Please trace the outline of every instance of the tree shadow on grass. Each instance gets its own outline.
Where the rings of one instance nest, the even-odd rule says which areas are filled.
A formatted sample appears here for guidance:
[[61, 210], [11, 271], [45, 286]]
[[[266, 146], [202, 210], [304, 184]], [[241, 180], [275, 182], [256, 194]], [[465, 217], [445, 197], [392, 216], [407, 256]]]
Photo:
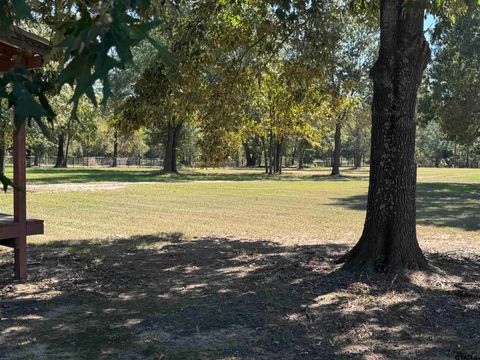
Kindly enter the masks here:
[[[417, 185], [417, 223], [424, 225], [429, 225], [443, 227], [452, 227], [461, 228], [468, 231], [480, 231], [480, 185], [476, 184], [452, 183], [421, 183]], [[350, 209], [366, 211], [367, 195], [356, 195], [335, 199], [336, 204]]]
[[479, 356], [480, 314], [477, 288], [468, 286], [480, 277], [479, 257], [457, 259], [454, 255], [431, 254], [431, 261], [457, 276], [452, 283], [437, 283], [433, 276], [418, 281], [350, 274], [336, 269], [331, 260], [347, 250], [348, 246], [340, 244], [288, 247], [273, 242], [211, 238], [183, 241], [181, 234], [164, 234], [156, 236], [145, 236], [113, 241], [76, 241], [30, 246], [30, 280], [25, 285], [10, 282], [11, 262], [0, 261], [0, 353], [3, 359], [222, 359], [406, 359], [453, 358], [457, 352]]

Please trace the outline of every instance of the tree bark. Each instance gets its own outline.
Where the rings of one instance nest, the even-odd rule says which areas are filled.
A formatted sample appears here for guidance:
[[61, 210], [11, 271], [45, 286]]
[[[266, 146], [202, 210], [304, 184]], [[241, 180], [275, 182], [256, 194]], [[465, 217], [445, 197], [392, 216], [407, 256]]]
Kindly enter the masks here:
[[5, 151], [6, 153], [5, 144], [5, 138], [6, 122], [2, 120], [0, 123], [0, 174], [4, 174], [5, 172]]
[[345, 262], [344, 267], [353, 269], [396, 272], [406, 269], [425, 269], [429, 266], [418, 244], [416, 233], [416, 208], [415, 117], [417, 94], [424, 70], [430, 58], [430, 50], [423, 33], [424, 11], [419, 0], [415, 0], [404, 7], [405, 2], [401, 0], [381, 0], [381, 32], [379, 56], [370, 73], [374, 87], [372, 110], [372, 126], [371, 161], [366, 219], [362, 236], [353, 249], [337, 262]]
[[58, 137], [57, 150], [57, 155], [56, 162], [54, 166], [54, 168], [59, 168], [66, 167], [65, 160], [64, 146], [65, 140], [65, 136], [62, 132]]
[[332, 168], [331, 176], [339, 176], [340, 174], [340, 166], [341, 144], [341, 123], [337, 121], [335, 129], [334, 146], [334, 150], [332, 160], [333, 161]]
[[273, 134], [272, 130], [270, 130], [269, 137], [269, 149], [268, 153], [269, 161], [268, 159], [269, 164], [268, 169], [268, 174], [271, 175], [273, 174]]
[[467, 145], [466, 150], [466, 167], [469, 168], [470, 168], [470, 149]]
[[246, 160], [246, 165], [247, 167], [251, 167], [256, 166], [257, 160], [257, 155], [253, 149], [246, 143], [244, 143], [244, 147]]
[[364, 155], [364, 144], [365, 144], [363, 132], [359, 129], [357, 128], [355, 132], [354, 151], [354, 168], [359, 170], [362, 166], [362, 162]]
[[362, 166], [363, 154], [363, 150], [362, 150], [359, 148], [354, 151], [354, 168], [356, 169], [360, 169]]
[[114, 135], [113, 152], [112, 167], [117, 167], [118, 165], [118, 131], [116, 130], [114, 130]]
[[298, 144], [298, 165], [298, 169], [300, 170], [304, 169], [304, 156], [306, 148], [306, 141], [302, 139], [301, 139]]
[[71, 140], [71, 136], [69, 135], [68, 135], [65, 147], [65, 155], [62, 166], [63, 168], [67, 168], [68, 166], [68, 160], [69, 148]]
[[268, 153], [266, 141], [265, 137], [262, 137], [263, 154], [264, 160], [264, 164], [265, 174], [268, 174], [269, 165], [268, 164]]
[[167, 137], [165, 145], [165, 154], [163, 167], [163, 171], [167, 173], [178, 173], [177, 166], [177, 148], [182, 127], [182, 124], [168, 124], [167, 131]]
[[274, 172], [280, 174], [282, 173], [282, 163], [283, 143], [283, 139], [281, 139], [275, 141], [275, 155]]

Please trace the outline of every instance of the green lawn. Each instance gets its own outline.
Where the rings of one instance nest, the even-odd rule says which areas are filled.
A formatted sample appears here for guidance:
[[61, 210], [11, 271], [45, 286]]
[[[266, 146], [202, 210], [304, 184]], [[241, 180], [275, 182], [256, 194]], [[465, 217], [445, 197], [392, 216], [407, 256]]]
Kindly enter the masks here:
[[[183, 168], [179, 175], [166, 175], [161, 173], [159, 169], [151, 167], [120, 167], [116, 168], [100, 167], [91, 168], [87, 167], [77, 167], [65, 169], [45, 168], [28, 168], [28, 183], [33, 184], [82, 183], [97, 182], [165, 182], [230, 180], [231, 181], [274, 180], [283, 181], [306, 180], [331, 180], [330, 174], [331, 168], [317, 167], [311, 168], [300, 171], [292, 168], [284, 169], [283, 175], [265, 175], [262, 168], [230, 168], [214, 169], [210, 168], [202, 169]], [[473, 183], [480, 184], [480, 169], [420, 168], [418, 172], [418, 182], [426, 182]], [[341, 179], [358, 179], [366, 180], [368, 176], [368, 168], [357, 170], [349, 168], [343, 168]], [[7, 167], [6, 172], [8, 176], [12, 176], [12, 167]]]
[[[28, 183], [33, 184], [83, 183], [94, 182], [170, 182], [195, 181], [215, 181], [219, 180], [240, 181], [265, 180], [291, 181], [296, 180], [316, 180], [329, 178], [330, 169], [326, 168], [316, 168], [300, 171], [293, 169], [286, 169], [282, 175], [265, 175], [262, 169], [256, 168], [232, 168], [214, 169], [210, 168], [202, 169], [183, 168], [179, 175], [173, 175], [163, 174], [159, 169], [151, 167], [135, 167], [101, 168], [78, 167], [74, 168], [61, 169], [49, 168], [28, 168]], [[344, 173], [342, 177], [346, 179], [351, 178], [359, 178], [368, 176], [368, 169], [359, 170], [345, 169]], [[12, 169], [10, 166], [7, 170], [7, 175], [12, 177]]]
[[[270, 177], [263, 174], [261, 169], [186, 169], [179, 175], [164, 175], [152, 169], [138, 168], [76, 168], [72, 169], [28, 169], [29, 184], [53, 184], [35, 188], [28, 196], [29, 216], [45, 219], [46, 235], [30, 239], [37, 242], [79, 239], [108, 239], [164, 232], [180, 232], [189, 238], [204, 236], [224, 236], [287, 241], [291, 243], [333, 242], [352, 243], [360, 235], [364, 218], [368, 171], [344, 169], [342, 178], [332, 178], [328, 176], [329, 169], [319, 168], [302, 171], [288, 170], [281, 176]], [[477, 210], [480, 206], [480, 169], [419, 169], [418, 204], [419, 237], [427, 246], [447, 244], [460, 238], [472, 246], [479, 237], [480, 222]], [[2, 212], [11, 212], [11, 193], [0, 198]], [[62, 188], [65, 183], [82, 184]]]
[[[23, 284], [12, 282], [12, 252], [0, 252], [0, 358], [8, 360], [31, 359], [247, 360], [258, 359], [445, 359], [480, 357], [479, 335], [480, 221], [480, 169], [419, 169], [418, 198], [418, 235], [430, 263], [444, 271], [444, 275], [425, 273], [390, 279], [380, 275], [350, 274], [339, 270], [332, 260], [347, 251], [361, 234], [368, 186], [367, 171], [344, 170], [341, 178], [328, 177], [329, 169], [289, 170], [282, 176], [268, 177], [259, 169], [184, 170], [177, 176], [162, 175], [153, 169], [128, 168], [112, 169], [29, 169], [28, 209], [30, 216], [45, 219], [45, 235], [29, 238], [29, 280]], [[0, 197], [1, 212], [11, 212], [12, 193]]]

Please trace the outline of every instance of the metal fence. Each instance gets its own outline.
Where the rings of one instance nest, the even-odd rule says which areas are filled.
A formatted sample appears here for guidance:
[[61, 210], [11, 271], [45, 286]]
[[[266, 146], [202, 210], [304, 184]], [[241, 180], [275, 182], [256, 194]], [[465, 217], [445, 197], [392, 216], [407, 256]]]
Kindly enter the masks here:
[[[114, 163], [114, 157], [68, 157], [66, 163], [68, 167], [111, 167]], [[157, 158], [124, 157], [123, 157], [117, 159], [117, 166], [126, 166], [149, 167], [163, 167], [163, 159]], [[53, 157], [48, 155], [39, 157], [31, 156], [27, 156], [26, 161], [26, 167], [53, 167], [57, 162], [57, 157]], [[7, 156], [5, 159], [5, 164], [9, 165], [13, 164], [13, 157]]]

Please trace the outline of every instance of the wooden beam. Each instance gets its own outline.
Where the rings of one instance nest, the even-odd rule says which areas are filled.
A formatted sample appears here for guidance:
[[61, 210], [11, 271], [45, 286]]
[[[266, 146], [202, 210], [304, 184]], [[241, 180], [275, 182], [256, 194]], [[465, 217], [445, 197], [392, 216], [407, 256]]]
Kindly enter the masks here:
[[14, 139], [13, 150], [13, 160], [14, 182], [20, 189], [14, 189], [14, 222], [18, 232], [15, 242], [14, 254], [15, 256], [15, 276], [20, 280], [26, 280], [27, 276], [27, 265], [26, 242], [27, 229], [26, 216], [26, 167], [25, 169], [26, 158], [25, 125], [22, 125], [19, 129], [15, 129], [13, 135]]
[[[13, 220], [8, 222], [0, 224], [0, 240], [16, 238], [19, 234], [17, 223], [16, 224]], [[44, 224], [43, 220], [33, 219], [27, 219], [26, 224], [26, 236], [42, 234], [44, 233]]]
[[13, 64], [14, 64], [12, 60], [4, 57], [0, 57], [0, 73], [8, 72], [11, 68], [12, 70]]
[[43, 55], [47, 54], [52, 48], [51, 43], [47, 40], [32, 33], [26, 31], [14, 26], [9, 33], [4, 35], [0, 35], [0, 42], [15, 46], [23, 51], [27, 50], [32, 52], [36, 54]]

